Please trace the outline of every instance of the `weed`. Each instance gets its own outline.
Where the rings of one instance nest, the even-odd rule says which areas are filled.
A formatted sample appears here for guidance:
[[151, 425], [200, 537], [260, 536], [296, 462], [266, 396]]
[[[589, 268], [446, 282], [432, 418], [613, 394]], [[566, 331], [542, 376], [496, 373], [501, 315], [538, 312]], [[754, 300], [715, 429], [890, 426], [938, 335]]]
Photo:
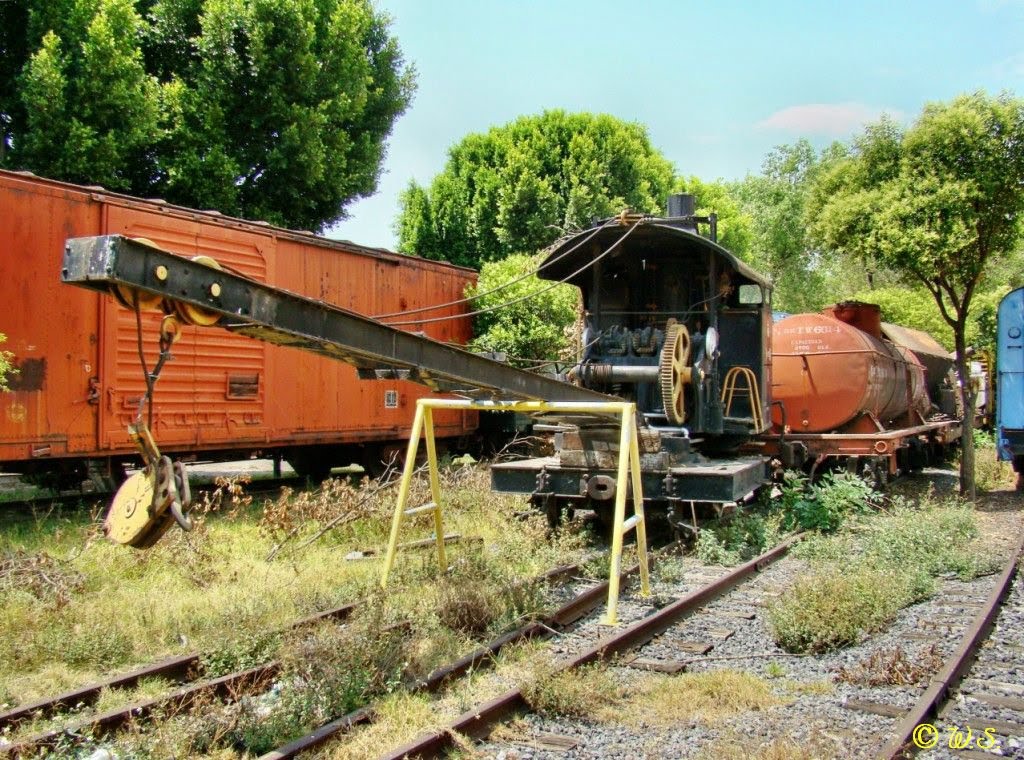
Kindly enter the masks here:
[[542, 666], [522, 688], [525, 700], [534, 711], [547, 716], [571, 716], [582, 717], [592, 715], [602, 708], [612, 705], [622, 696], [622, 690], [610, 672], [603, 665], [593, 665], [569, 670], [553, 670]]
[[778, 687], [788, 693], [794, 695], [811, 695], [818, 696], [832, 693], [836, 690], [834, 684], [826, 680], [808, 681], [797, 681], [786, 679], [779, 682]]
[[733, 566], [757, 556], [778, 542], [781, 532], [781, 518], [777, 515], [766, 515], [753, 511], [733, 514], [709, 525], [700, 531], [696, 544], [696, 553], [703, 563]]
[[783, 517], [782, 526], [787, 530], [799, 529], [806, 530], [815, 530], [828, 533], [836, 531], [850, 515], [870, 513], [877, 505], [880, 499], [869, 484], [858, 476], [847, 473], [825, 473], [820, 483], [809, 486], [805, 477], [788, 471], [784, 477], [779, 503]]
[[977, 534], [973, 513], [966, 505], [955, 499], [940, 501], [931, 492], [922, 498], [918, 509], [898, 497], [893, 498], [890, 510], [869, 519], [854, 519], [843, 532], [829, 536], [812, 537], [796, 550], [796, 555], [811, 562], [815, 569], [795, 583], [793, 592], [771, 607], [773, 629], [780, 644], [791, 651], [821, 652], [852, 644], [888, 621], [901, 607], [926, 599], [935, 592], [935, 577], [948, 575], [967, 580], [998, 569], [998, 560], [980, 553], [971, 543]]
[[438, 727], [439, 720], [432, 712], [428, 696], [396, 693], [386, 697], [375, 705], [375, 720], [372, 725], [359, 729], [335, 744], [328, 757], [334, 760], [361, 760], [379, 755], [383, 747], [404, 744], [426, 731]]
[[469, 554], [452, 567], [438, 587], [437, 613], [441, 623], [452, 630], [471, 635], [481, 635], [487, 631], [541, 615], [544, 605], [543, 589], [536, 582], [515, 578], [505, 563], [495, 560], [494, 556], [483, 550]]
[[270, 662], [275, 656], [282, 642], [282, 633], [271, 631], [242, 631], [220, 641], [202, 656], [201, 663], [205, 676], [213, 678], [237, 671], [249, 669]]
[[[730, 670], [715, 670], [701, 673], [685, 673], [669, 676], [658, 676], [640, 681], [625, 697], [625, 703], [617, 710], [620, 720], [644, 726], [668, 728], [677, 725], [682, 721], [695, 721], [707, 724], [748, 711], [761, 710], [784, 704], [786, 700], [776, 695], [768, 681], [752, 674]], [[614, 714], [605, 711], [603, 717], [616, 719]]]
[[788, 651], [802, 653], [822, 653], [858, 643], [867, 633], [879, 630], [894, 618], [896, 613], [908, 600], [900, 596], [900, 586], [894, 574], [863, 567], [844, 570], [830, 569], [805, 575], [798, 579], [787, 593], [768, 607], [769, 619], [776, 642]]
[[67, 562], [61, 562], [45, 552], [31, 553], [21, 550], [4, 553], [0, 558], [0, 594], [24, 594], [58, 610], [68, 604], [73, 594], [82, 590], [85, 579], [82, 574], [71, 569]]
[[913, 656], [908, 655], [900, 645], [890, 650], [878, 650], [873, 652], [864, 660], [855, 666], [840, 666], [834, 677], [834, 681], [869, 686], [902, 685], [925, 685], [927, 681], [943, 665], [944, 659], [934, 644], [926, 649], [922, 649]]
[[687, 567], [680, 557], [668, 557], [657, 562], [654, 566], [654, 570], [661, 581], [667, 584], [674, 584], [680, 582], [686, 577]]
[[756, 747], [751, 746], [750, 737], [732, 732], [714, 743], [713, 747], [698, 756], [702, 760], [817, 760], [840, 756], [839, 747], [823, 748], [819, 739], [809, 743], [804, 739], [798, 741], [790, 738], [777, 738]]
[[769, 678], [781, 678], [788, 672], [784, 665], [776, 661], [773, 660], [768, 662], [765, 668], [765, 676]]

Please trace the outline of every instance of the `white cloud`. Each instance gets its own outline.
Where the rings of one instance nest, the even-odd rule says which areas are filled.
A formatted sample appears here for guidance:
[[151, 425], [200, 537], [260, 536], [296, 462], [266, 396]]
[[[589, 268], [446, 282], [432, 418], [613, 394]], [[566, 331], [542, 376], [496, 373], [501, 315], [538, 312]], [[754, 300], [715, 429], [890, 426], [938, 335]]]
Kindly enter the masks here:
[[1024, 76], [1024, 52], [1019, 52], [998, 62], [994, 68], [996, 74], [1000, 76], [1004, 76], [1020, 77]]
[[875, 121], [885, 112], [898, 121], [905, 117], [899, 110], [877, 108], [860, 103], [852, 102], [834, 104], [810, 104], [791, 106], [777, 111], [755, 125], [759, 128], [780, 130], [809, 135], [843, 136], [869, 122]]

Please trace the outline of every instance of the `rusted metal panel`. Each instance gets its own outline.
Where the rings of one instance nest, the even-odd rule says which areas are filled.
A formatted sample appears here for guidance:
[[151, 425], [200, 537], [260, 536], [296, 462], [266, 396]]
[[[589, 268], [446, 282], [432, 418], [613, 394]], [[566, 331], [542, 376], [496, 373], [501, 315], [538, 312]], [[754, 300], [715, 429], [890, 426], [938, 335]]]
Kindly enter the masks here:
[[[786, 422], [793, 432], [822, 432], [839, 429], [862, 415], [871, 415], [884, 424], [912, 409], [927, 410], [927, 399], [922, 365], [910, 352], [886, 343], [847, 323], [823, 314], [800, 314], [785, 318], [774, 324], [772, 333], [773, 399], [785, 407]], [[783, 417], [776, 405], [773, 410], [775, 426], [781, 426]]]
[[[62, 456], [129, 455], [135, 452], [125, 430], [145, 387], [136, 349], [135, 315], [108, 298], [62, 286], [57, 276], [66, 238], [115, 233], [146, 238], [180, 254], [212, 256], [241, 274], [370, 315], [458, 299], [475, 274], [470, 270], [306, 234], [12, 172], [0, 171], [0, 300], [15, 307], [0, 312], [0, 329], [24, 372], [16, 382], [18, 390], [0, 395], [0, 463]], [[350, 367], [316, 356], [306, 356], [220, 331], [189, 327], [157, 385], [154, 409], [155, 436], [168, 451], [238, 448], [277, 448], [296, 444], [399, 440], [409, 430], [416, 399], [429, 391], [410, 383], [397, 381], [361, 382]], [[476, 429], [476, 414], [447, 413], [436, 418], [439, 436], [461, 435]], [[469, 336], [469, 321], [423, 327], [433, 336], [463, 343]], [[151, 365], [156, 355], [156, 315], [143, 314], [144, 347]]]
[[0, 348], [12, 351], [21, 374], [13, 379], [11, 393], [0, 393], [0, 459], [32, 460], [92, 449], [95, 445], [97, 408], [92, 402], [98, 372], [98, 299], [90, 293], [68, 293], [53, 274], [61, 259], [64, 239], [69, 235], [91, 234], [99, 230], [99, 210], [86, 193], [61, 186], [40, 185], [35, 179], [15, 173], [1, 172], [0, 177], [0, 285], [0, 330], [8, 339]]
[[[173, 350], [174, 359], [163, 369], [154, 394], [153, 430], [161, 446], [226, 446], [249, 443], [259, 444], [273, 436], [267, 426], [263, 396], [233, 397], [228, 393], [229, 375], [240, 373], [259, 376], [265, 373], [268, 348], [250, 340], [196, 327], [187, 327]], [[264, 234], [198, 222], [143, 208], [106, 204], [104, 231], [147, 239], [162, 247], [187, 256], [212, 255], [224, 266], [261, 282], [268, 278], [268, 259], [273, 259], [275, 241]], [[136, 315], [112, 299], [103, 299], [105, 348], [103, 373], [105, 396], [100, 422], [100, 448], [119, 449], [131, 445], [125, 429], [135, 416], [139, 399], [146, 389], [138, 353]], [[144, 349], [150, 367], [157, 361], [159, 314], [142, 313]]]

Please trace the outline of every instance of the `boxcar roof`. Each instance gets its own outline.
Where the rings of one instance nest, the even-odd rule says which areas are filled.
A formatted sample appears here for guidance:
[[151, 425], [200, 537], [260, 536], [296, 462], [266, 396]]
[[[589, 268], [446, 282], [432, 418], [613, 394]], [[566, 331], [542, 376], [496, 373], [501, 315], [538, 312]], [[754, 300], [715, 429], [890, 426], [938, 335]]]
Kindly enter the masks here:
[[310, 231], [294, 230], [276, 226], [264, 221], [257, 221], [229, 216], [213, 210], [200, 210], [168, 203], [161, 199], [146, 199], [110, 191], [100, 186], [87, 186], [41, 177], [29, 171], [12, 171], [0, 169], [0, 178], [6, 176], [64, 190], [86, 194], [98, 201], [131, 207], [156, 207], [163, 212], [196, 218], [208, 223], [237, 228], [248, 228], [255, 232], [271, 232], [277, 236], [290, 238], [300, 242], [368, 256], [396, 260], [400, 263], [411, 263], [433, 267], [475, 272], [475, 270], [446, 262], [427, 259], [419, 256], [403, 254], [382, 248], [365, 246], [346, 240], [327, 238]]

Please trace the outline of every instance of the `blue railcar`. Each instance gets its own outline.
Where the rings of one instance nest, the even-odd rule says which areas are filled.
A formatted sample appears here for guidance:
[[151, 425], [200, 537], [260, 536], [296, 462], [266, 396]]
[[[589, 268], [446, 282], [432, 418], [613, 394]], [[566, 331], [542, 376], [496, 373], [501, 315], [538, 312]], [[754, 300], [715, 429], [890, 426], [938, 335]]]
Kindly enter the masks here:
[[998, 352], [997, 363], [998, 375], [997, 398], [998, 456], [1001, 460], [1013, 462], [1014, 469], [1018, 474], [1018, 490], [1024, 489], [1024, 288], [1018, 288], [1005, 296], [1001, 301], [998, 312]]

